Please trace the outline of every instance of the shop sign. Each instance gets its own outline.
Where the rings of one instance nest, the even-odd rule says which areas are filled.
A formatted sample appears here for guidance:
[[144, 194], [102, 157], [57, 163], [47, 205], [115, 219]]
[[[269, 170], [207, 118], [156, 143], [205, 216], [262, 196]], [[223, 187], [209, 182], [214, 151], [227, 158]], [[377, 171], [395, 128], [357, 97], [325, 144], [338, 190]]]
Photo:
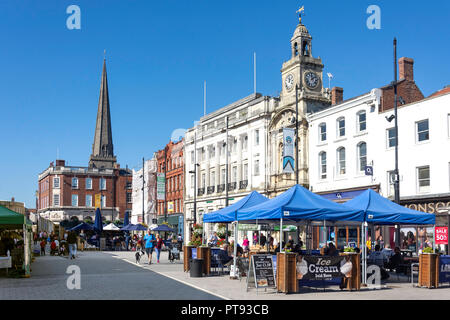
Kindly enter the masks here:
[[298, 269], [303, 276], [302, 279], [321, 280], [325, 280], [345, 276], [341, 271], [341, 265], [346, 257], [340, 256], [304, 256], [301, 263], [298, 267]]
[[448, 227], [436, 227], [435, 230], [435, 243], [438, 244], [447, 244], [448, 242]]
[[439, 258], [439, 282], [441, 283], [446, 282], [450, 282], [450, 256], [446, 255], [448, 256], [441, 255]]
[[444, 208], [446, 207], [450, 207], [450, 202], [445, 202], [439, 201], [439, 202], [419, 203], [415, 203], [405, 204], [404, 206], [410, 209], [430, 213], [439, 213], [439, 210]]

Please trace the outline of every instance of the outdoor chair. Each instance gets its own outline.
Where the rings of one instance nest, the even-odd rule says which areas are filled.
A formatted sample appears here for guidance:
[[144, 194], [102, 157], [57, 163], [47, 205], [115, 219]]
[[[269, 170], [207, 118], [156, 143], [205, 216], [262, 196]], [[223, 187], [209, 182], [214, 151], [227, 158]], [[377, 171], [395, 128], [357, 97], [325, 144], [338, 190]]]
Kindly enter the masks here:
[[[212, 255], [211, 264], [211, 268], [214, 268], [216, 273], [217, 271], [220, 276], [223, 272], [224, 266], [223, 262], [218, 254], [214, 254]], [[218, 269], [220, 269], [220, 272], [218, 272]]]

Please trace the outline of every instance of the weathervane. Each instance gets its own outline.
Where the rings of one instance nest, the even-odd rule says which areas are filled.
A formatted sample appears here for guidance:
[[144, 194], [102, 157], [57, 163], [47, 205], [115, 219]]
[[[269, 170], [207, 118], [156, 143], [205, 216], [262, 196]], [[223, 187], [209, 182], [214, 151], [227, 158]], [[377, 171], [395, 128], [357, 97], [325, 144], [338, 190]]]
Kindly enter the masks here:
[[297, 11], [295, 12], [298, 13], [299, 17], [299, 24], [301, 24], [301, 21], [302, 17], [301, 16], [303, 11], [304, 13], [304, 6], [303, 6]]

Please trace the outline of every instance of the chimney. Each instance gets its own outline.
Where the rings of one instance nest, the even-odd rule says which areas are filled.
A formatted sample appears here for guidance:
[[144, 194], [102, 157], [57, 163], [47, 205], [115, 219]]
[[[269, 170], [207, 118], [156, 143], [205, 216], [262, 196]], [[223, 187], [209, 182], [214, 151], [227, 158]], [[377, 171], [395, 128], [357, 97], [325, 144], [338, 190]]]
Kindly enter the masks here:
[[414, 81], [414, 75], [413, 70], [414, 60], [411, 58], [403, 57], [399, 59], [399, 80], [405, 79], [407, 80]]
[[343, 88], [339, 87], [333, 87], [331, 91], [331, 99], [332, 105], [335, 105], [343, 101]]
[[65, 165], [65, 160], [56, 160], [56, 166], [60, 166], [64, 167]]

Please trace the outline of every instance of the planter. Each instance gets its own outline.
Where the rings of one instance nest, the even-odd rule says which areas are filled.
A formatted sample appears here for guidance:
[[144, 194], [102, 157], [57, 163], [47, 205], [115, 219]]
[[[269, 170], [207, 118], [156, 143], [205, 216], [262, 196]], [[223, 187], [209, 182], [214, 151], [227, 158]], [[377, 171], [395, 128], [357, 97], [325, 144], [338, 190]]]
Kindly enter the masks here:
[[209, 247], [204, 247], [202, 246], [197, 248], [197, 258], [199, 259], [203, 259], [203, 273], [207, 275], [211, 274], [210, 273], [211, 265], [211, 248]]
[[431, 288], [433, 287], [437, 289], [439, 280], [439, 255], [432, 253], [424, 253], [419, 255], [419, 275], [418, 286], [423, 287]]
[[276, 277], [277, 291], [285, 293], [294, 293], [298, 291], [298, 284], [296, 267], [297, 253], [277, 253], [276, 273]]
[[352, 275], [351, 277], [347, 283], [347, 285], [346, 289], [351, 290], [355, 290], [359, 291], [361, 287], [361, 258], [360, 254], [351, 252], [345, 252], [340, 254], [342, 256], [350, 256], [350, 260], [352, 263]]
[[194, 246], [184, 246], [183, 249], [183, 255], [184, 259], [183, 260], [184, 272], [188, 272], [190, 269], [190, 260], [192, 256], [192, 252], [191, 249], [196, 247]]

